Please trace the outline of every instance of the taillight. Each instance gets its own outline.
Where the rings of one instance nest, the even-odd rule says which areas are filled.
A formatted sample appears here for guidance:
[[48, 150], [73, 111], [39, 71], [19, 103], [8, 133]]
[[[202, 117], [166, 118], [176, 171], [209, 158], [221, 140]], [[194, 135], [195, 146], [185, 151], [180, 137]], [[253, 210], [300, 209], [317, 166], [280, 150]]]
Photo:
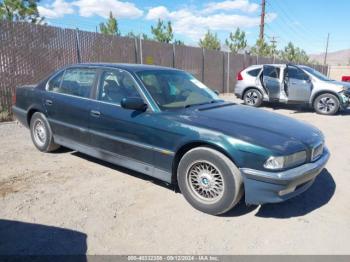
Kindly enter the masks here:
[[14, 92], [12, 95], [12, 105], [15, 105], [16, 103], [16, 94], [14, 89], [13, 93]]
[[241, 71], [237, 73], [237, 79], [238, 81], [243, 80], [242, 74], [240, 73], [244, 70], [241, 70]]

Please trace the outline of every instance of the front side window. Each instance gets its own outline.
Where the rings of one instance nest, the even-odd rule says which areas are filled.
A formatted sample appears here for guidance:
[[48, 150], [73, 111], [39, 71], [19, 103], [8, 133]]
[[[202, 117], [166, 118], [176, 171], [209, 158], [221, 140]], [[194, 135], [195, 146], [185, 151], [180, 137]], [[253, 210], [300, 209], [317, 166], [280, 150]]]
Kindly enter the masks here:
[[96, 75], [96, 71], [93, 69], [80, 69], [77, 68], [73, 69], [67, 69], [63, 75], [58, 75], [49, 82], [48, 90], [53, 92], [71, 95], [86, 98], [90, 97], [91, 90], [93, 86]]
[[288, 74], [287, 74], [289, 79], [306, 80], [308, 79], [308, 76], [301, 70], [295, 67], [293, 67], [289, 66], [288, 69]]
[[144, 71], [137, 72], [137, 74], [150, 94], [161, 109], [170, 109], [186, 107], [194, 105], [216, 102], [219, 99], [217, 95], [202, 83], [191, 75], [182, 71], [168, 70], [146, 70]]
[[122, 70], [113, 70], [109, 71], [104, 71], [102, 74], [100, 83], [98, 96], [98, 100], [114, 104], [120, 105], [122, 99], [128, 97], [141, 97], [137, 90], [137, 85], [136, 83], [130, 74]]

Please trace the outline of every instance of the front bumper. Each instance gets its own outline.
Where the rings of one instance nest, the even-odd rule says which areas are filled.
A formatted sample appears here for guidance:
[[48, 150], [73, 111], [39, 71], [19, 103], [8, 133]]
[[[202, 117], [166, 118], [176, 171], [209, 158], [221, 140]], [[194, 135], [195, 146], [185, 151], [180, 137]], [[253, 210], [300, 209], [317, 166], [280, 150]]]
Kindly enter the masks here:
[[345, 108], [349, 107], [350, 101], [350, 88], [349, 90], [342, 92], [341, 92], [339, 96], [340, 96], [340, 100], [341, 104], [340, 102], [341, 109], [347, 109]]
[[330, 156], [330, 153], [326, 147], [322, 156], [317, 161], [310, 163], [308, 163], [298, 167], [284, 171], [278, 172], [269, 172], [245, 168], [241, 168], [240, 170], [243, 176], [245, 192], [245, 202], [248, 204], [252, 204], [257, 205], [267, 203], [275, 203], [284, 201], [302, 193], [308, 189], [313, 183], [317, 175], [319, 175], [325, 166]]

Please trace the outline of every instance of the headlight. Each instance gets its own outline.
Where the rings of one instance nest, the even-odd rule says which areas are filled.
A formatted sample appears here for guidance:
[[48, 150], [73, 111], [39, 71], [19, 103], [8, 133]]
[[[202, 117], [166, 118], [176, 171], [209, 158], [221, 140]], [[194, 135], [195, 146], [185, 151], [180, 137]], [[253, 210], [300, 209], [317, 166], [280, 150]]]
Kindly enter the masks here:
[[307, 157], [306, 152], [307, 151], [302, 151], [286, 156], [272, 156], [267, 159], [264, 165], [265, 169], [272, 169], [274, 170], [283, 169], [296, 166], [306, 162]]

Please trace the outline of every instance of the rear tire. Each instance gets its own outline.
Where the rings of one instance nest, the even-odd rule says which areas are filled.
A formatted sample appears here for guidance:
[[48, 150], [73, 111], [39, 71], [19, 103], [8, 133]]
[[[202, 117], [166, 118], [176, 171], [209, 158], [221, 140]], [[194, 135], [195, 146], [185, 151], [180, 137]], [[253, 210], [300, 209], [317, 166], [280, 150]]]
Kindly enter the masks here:
[[32, 140], [37, 149], [43, 152], [51, 152], [56, 150], [61, 146], [59, 145], [54, 143], [52, 130], [51, 129], [49, 124], [44, 114], [40, 112], [35, 112], [37, 113], [34, 113], [30, 121], [30, 131]]
[[313, 104], [314, 110], [319, 114], [328, 115], [332, 115], [336, 114], [339, 110], [340, 106], [340, 102], [338, 98], [334, 95], [329, 93], [325, 93], [316, 97]]
[[249, 90], [245, 91], [243, 98], [244, 102], [244, 104], [255, 107], [259, 107], [262, 103], [263, 101], [263, 97], [260, 91], [256, 89], [252, 88], [253, 89], [247, 89]]
[[230, 159], [223, 154], [213, 149], [206, 147], [198, 147], [187, 152], [182, 158], [179, 164], [177, 174], [178, 184], [181, 191], [187, 201], [195, 208], [205, 213], [214, 215], [218, 215], [226, 212], [233, 208], [239, 201], [241, 199], [243, 191], [242, 182], [242, 178], [239, 170]]

